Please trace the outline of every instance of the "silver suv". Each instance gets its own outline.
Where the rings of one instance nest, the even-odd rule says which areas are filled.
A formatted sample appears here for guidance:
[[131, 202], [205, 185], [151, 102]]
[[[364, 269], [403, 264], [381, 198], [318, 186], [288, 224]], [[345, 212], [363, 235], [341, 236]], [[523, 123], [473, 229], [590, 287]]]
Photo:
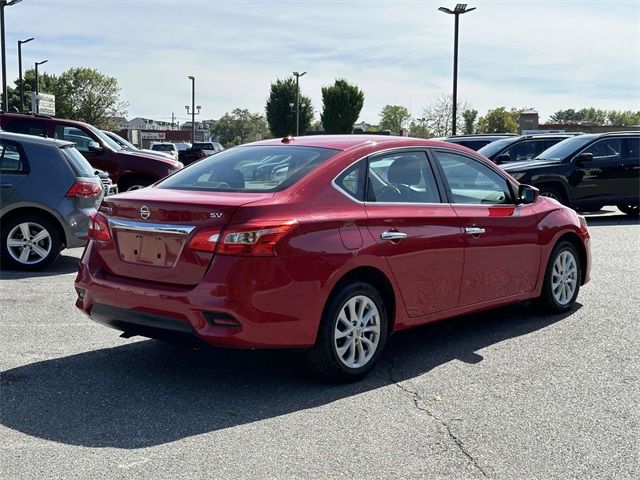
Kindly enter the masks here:
[[38, 270], [46, 267], [57, 259], [62, 248], [78, 247], [84, 245], [88, 232], [90, 214], [94, 214], [104, 195], [102, 184], [89, 163], [70, 142], [43, 138], [27, 135], [0, 132], [0, 258], [2, 267], [16, 268], [26, 270]]

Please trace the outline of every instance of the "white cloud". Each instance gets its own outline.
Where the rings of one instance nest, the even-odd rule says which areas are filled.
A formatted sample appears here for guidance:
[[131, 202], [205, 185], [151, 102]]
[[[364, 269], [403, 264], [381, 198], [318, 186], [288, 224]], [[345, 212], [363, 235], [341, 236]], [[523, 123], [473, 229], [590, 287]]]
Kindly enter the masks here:
[[[204, 118], [217, 117], [237, 106], [263, 112], [270, 82], [295, 70], [308, 70], [301, 84], [304, 93], [311, 96], [317, 111], [321, 107], [320, 88], [340, 76], [358, 84], [367, 96], [361, 118], [374, 122], [385, 103], [406, 105], [417, 115], [440, 95], [451, 91], [453, 18], [436, 11], [447, 2], [425, 1], [167, 1], [132, 1], [28, 0], [6, 9], [9, 80], [17, 77], [15, 41], [34, 35], [37, 40], [23, 47], [24, 66], [47, 57], [46, 70], [56, 74], [72, 66], [91, 66], [118, 78], [131, 114], [168, 119], [172, 112], [186, 118], [184, 106], [190, 102], [190, 73], [197, 77], [197, 103], [202, 105]], [[498, 105], [536, 107], [545, 118], [559, 108], [596, 106], [601, 108], [640, 109], [640, 7], [637, 2], [540, 2], [477, 1], [477, 10], [461, 17], [460, 42], [459, 97], [483, 112]]]

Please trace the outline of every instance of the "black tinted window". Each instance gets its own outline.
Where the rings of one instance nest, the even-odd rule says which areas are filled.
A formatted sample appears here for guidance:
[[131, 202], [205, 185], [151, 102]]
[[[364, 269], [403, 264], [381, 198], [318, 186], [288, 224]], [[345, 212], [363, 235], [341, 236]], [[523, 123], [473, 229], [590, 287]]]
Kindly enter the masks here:
[[329, 158], [335, 155], [339, 151], [323, 148], [288, 146], [253, 146], [251, 147], [235, 147], [199, 161], [180, 171], [158, 184], [159, 188], [191, 190], [253, 192], [279, 191], [291, 185]]
[[621, 157], [621, 138], [611, 138], [609, 139], [601, 140], [594, 143], [580, 153], [590, 153], [593, 155], [593, 159], [597, 161], [618, 161]]
[[628, 159], [633, 159], [637, 160], [640, 159], [640, 137], [632, 137], [630, 138], [625, 138], [623, 141], [623, 158]]
[[1, 151], [0, 156], [0, 172], [7, 174], [23, 173], [26, 169], [26, 163], [24, 154], [18, 144], [10, 141], [2, 140], [1, 139], [0, 144]]
[[87, 133], [73, 126], [57, 125], [55, 127], [55, 138], [75, 143], [77, 149], [81, 152], [89, 152], [89, 144], [96, 141]]
[[9, 132], [25, 134], [39, 136], [45, 136], [45, 126], [43, 122], [36, 120], [20, 119], [18, 120], [14, 120], [5, 125], [4, 129]]
[[365, 183], [364, 179], [366, 166], [366, 162], [362, 161], [351, 167], [336, 178], [335, 183], [339, 187], [354, 198], [360, 201], [364, 201], [364, 187]]
[[95, 176], [94, 169], [80, 152], [73, 146], [69, 146], [61, 149], [63, 155], [70, 164], [76, 175], [84, 177], [91, 177]]

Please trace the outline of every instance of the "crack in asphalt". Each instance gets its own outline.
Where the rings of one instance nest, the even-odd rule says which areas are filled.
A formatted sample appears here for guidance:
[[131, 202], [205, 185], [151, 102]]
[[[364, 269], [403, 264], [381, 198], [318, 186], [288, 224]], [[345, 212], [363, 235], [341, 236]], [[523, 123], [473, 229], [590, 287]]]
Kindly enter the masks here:
[[454, 434], [447, 422], [428, 409], [425, 405], [426, 403], [422, 397], [418, 392], [407, 387], [394, 378], [393, 370], [395, 369], [395, 365], [393, 361], [389, 359], [386, 359], [390, 366], [388, 370], [389, 376], [389, 380], [398, 388], [403, 392], [410, 395], [415, 407], [422, 412], [426, 413], [430, 417], [441, 425], [447, 433], [449, 437], [455, 444], [458, 448], [477, 470], [480, 471], [485, 478], [489, 478], [489, 476], [472, 454], [468, 452], [460, 438]]

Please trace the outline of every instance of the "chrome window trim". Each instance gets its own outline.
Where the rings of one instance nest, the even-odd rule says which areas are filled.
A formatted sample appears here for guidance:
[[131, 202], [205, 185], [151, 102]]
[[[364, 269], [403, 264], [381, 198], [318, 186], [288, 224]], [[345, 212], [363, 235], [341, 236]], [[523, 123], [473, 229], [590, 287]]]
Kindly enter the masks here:
[[[425, 206], [442, 205], [455, 206], [457, 205], [464, 206], [489, 207], [500, 206], [506, 207], [513, 206], [517, 207], [521, 205], [517, 203], [501, 204], [474, 204], [443, 202], [374, 202], [360, 201], [341, 188], [336, 182], [336, 179], [359, 162], [364, 160], [369, 157], [386, 154], [392, 152], [419, 150], [423, 151], [428, 155], [427, 150], [434, 149], [440, 149], [460, 154], [484, 165], [486, 163], [472, 157], [465, 152], [461, 152], [456, 149], [438, 146], [437, 147], [429, 146], [412, 146], [410, 147], [396, 147], [383, 150], [366, 155], [356, 160], [343, 169], [335, 176], [331, 182], [332, 187], [352, 201], [360, 205], [366, 206], [381, 205], [385, 206], [394, 205], [421, 205]], [[496, 167], [489, 166], [489, 168], [507, 181], [507, 183], [513, 185], [512, 177]], [[489, 161], [494, 166], [493, 162]]]
[[127, 220], [119, 220], [109, 218], [108, 222], [111, 228], [128, 231], [139, 231], [149, 233], [158, 233], [182, 235], [189, 235], [195, 228], [195, 226], [168, 224], [164, 224], [143, 222]]

